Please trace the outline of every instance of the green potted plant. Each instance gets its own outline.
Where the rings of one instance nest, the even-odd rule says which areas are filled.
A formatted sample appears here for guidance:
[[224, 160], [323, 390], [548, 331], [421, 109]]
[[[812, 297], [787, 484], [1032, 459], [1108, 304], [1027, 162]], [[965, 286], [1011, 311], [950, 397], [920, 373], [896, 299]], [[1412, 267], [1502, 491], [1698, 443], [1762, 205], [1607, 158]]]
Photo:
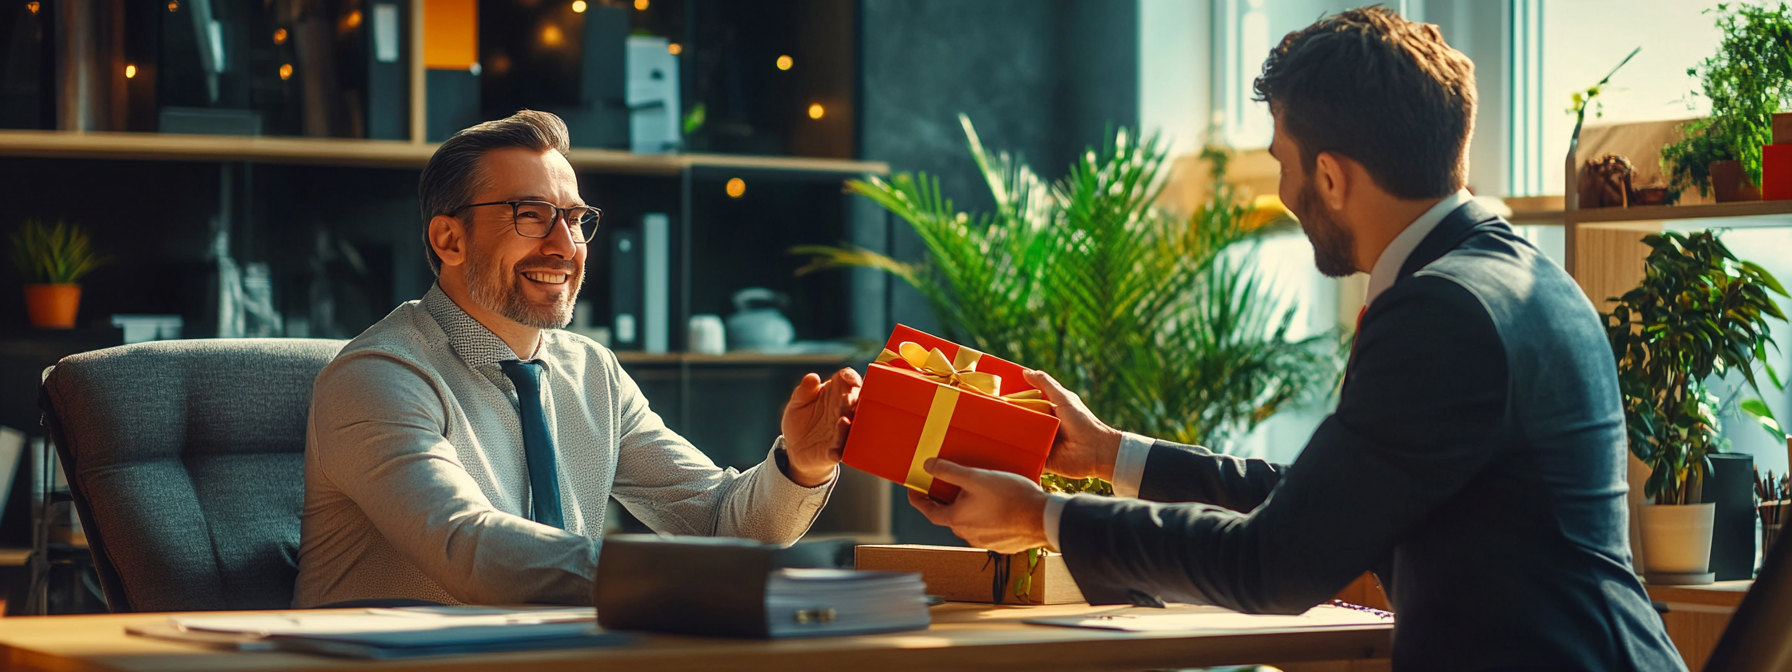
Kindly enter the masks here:
[[80, 225], [58, 221], [55, 225], [47, 225], [40, 220], [28, 220], [12, 236], [14, 262], [24, 278], [27, 313], [31, 324], [40, 328], [71, 328], [75, 326], [81, 291], [79, 280], [107, 261], [92, 250], [90, 238]]
[[[1156, 207], [1166, 153], [1156, 139], [1142, 139], [1121, 128], [1100, 149], [1087, 152], [1063, 179], [1051, 184], [1008, 155], [986, 152], [968, 119], [960, 118], [973, 156], [994, 198], [995, 212], [977, 215], [961, 212], [940, 192], [937, 179], [907, 174], [850, 182], [848, 187], [908, 222], [926, 246], [925, 261], [910, 264], [859, 248], [804, 246], [791, 250], [814, 258], [800, 273], [839, 267], [867, 267], [889, 272], [920, 291], [952, 339], [999, 357], [1049, 372], [1084, 398], [1098, 416], [1116, 426], [1182, 442], [1219, 446], [1297, 401], [1326, 392], [1337, 380], [1337, 333], [1290, 340], [1293, 309], [1284, 309], [1252, 267], [1250, 249], [1264, 233], [1292, 223], [1278, 204], [1249, 204], [1223, 181], [1226, 151], [1210, 147], [1214, 192], [1207, 205], [1191, 217], [1178, 217]], [[1092, 482], [1069, 483], [1048, 475], [1048, 486], [1073, 491], [1106, 486]]]
[[1759, 399], [1755, 368], [1759, 363], [1778, 387], [1778, 375], [1765, 363], [1767, 346], [1774, 345], [1769, 333], [1769, 319], [1787, 319], [1771, 295], [1787, 296], [1779, 282], [1759, 265], [1736, 259], [1715, 233], [1709, 231], [1687, 234], [1668, 232], [1646, 236], [1642, 241], [1651, 248], [1641, 283], [1618, 299], [1611, 312], [1602, 316], [1616, 361], [1630, 450], [1651, 471], [1643, 490], [1654, 505], [1640, 507], [1644, 563], [1653, 580], [1695, 582], [1707, 574], [1714, 504], [1701, 503], [1701, 485], [1711, 469], [1709, 455], [1723, 447], [1718, 416], [1719, 402], [1706, 384], [1710, 378], [1737, 371], [1756, 396], [1738, 404], [1780, 442], [1787, 440], [1769, 408]]
[[1686, 72], [1701, 79], [1701, 93], [1711, 101], [1711, 117], [1685, 126], [1683, 139], [1662, 150], [1663, 167], [1677, 190], [1696, 186], [1702, 194], [1714, 190], [1718, 200], [1759, 200], [1762, 146], [1772, 143], [1772, 116], [1792, 94], [1792, 10], [1783, 2], [1774, 7], [1745, 4], [1721, 4], [1716, 7], [1717, 25], [1724, 34], [1718, 53]]

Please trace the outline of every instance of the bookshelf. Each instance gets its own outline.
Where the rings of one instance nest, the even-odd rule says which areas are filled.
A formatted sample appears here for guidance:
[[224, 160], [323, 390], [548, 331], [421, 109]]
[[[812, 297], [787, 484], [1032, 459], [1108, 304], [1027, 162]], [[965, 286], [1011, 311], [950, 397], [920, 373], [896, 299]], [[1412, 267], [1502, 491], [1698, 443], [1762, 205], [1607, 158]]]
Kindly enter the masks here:
[[[422, 169], [440, 143], [307, 137], [192, 135], [152, 133], [43, 131], [39, 130], [0, 130], [0, 157], [57, 158], [136, 160], [214, 161]], [[645, 155], [615, 150], [574, 148], [567, 157], [575, 169], [596, 172], [664, 176], [674, 176], [687, 169], [700, 168], [852, 174], [887, 174], [890, 166], [883, 162], [801, 157], [700, 154]]]

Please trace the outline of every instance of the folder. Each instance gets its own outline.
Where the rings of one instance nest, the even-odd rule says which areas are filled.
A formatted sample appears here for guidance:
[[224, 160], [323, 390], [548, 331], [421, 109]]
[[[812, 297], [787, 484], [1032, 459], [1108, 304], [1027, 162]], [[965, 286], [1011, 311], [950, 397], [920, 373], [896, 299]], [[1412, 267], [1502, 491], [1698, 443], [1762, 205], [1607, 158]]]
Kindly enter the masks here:
[[593, 585], [599, 625], [608, 630], [638, 630], [695, 635], [760, 638], [835, 636], [926, 629], [930, 623], [924, 586], [918, 574], [789, 567], [781, 547], [742, 539], [616, 535], [605, 539]]

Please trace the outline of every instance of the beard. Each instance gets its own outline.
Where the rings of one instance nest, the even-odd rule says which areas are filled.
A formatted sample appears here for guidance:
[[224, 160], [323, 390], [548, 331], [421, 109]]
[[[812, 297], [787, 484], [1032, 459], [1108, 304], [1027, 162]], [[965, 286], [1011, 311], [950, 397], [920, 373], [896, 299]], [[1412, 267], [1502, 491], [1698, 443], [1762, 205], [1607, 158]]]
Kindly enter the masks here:
[[1354, 234], [1331, 218], [1318, 197], [1313, 180], [1309, 178], [1302, 186], [1296, 203], [1292, 204], [1295, 215], [1313, 247], [1317, 270], [1327, 277], [1340, 278], [1356, 273], [1354, 254]]
[[[541, 329], [556, 329], [565, 327], [571, 321], [575, 300], [582, 286], [583, 272], [572, 260], [557, 260], [543, 255], [523, 259], [509, 269], [504, 269], [493, 263], [485, 263], [477, 246], [469, 246], [466, 279], [470, 297], [479, 306], [525, 326]], [[563, 293], [549, 304], [537, 304], [528, 299], [521, 285], [525, 280], [520, 273], [529, 271], [555, 271], [568, 273]]]

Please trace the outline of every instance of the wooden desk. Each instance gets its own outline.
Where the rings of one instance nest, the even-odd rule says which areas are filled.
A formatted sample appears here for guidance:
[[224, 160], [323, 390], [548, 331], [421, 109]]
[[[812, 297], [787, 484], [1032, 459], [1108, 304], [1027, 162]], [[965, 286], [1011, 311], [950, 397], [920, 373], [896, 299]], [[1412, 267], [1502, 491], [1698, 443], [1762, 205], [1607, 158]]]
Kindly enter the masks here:
[[1135, 634], [1020, 624], [1024, 618], [1099, 612], [1112, 608], [1081, 605], [1020, 607], [952, 603], [934, 608], [931, 630], [868, 636], [776, 641], [714, 639], [652, 635], [635, 646], [567, 651], [465, 656], [403, 661], [353, 661], [297, 654], [226, 652], [130, 636], [123, 631], [127, 624], [161, 621], [167, 614], [137, 614], [0, 618], [0, 658], [8, 669], [80, 672], [93, 670], [149, 672], [243, 670], [439, 669], [446, 670], [503, 669], [507, 672], [534, 670], [760, 670], [778, 672], [807, 669], [843, 669], [855, 672], [966, 669], [1036, 672], [1059, 669], [1134, 669], [1179, 668], [1258, 663], [1384, 659], [1389, 655], [1392, 626], [1205, 634]]
[[1644, 584], [1651, 599], [1665, 603], [1670, 611], [1663, 616], [1665, 628], [1690, 670], [1697, 671], [1702, 669], [1734, 612], [1751, 586], [1753, 581], [1740, 580], [1693, 586], [1679, 586]]

